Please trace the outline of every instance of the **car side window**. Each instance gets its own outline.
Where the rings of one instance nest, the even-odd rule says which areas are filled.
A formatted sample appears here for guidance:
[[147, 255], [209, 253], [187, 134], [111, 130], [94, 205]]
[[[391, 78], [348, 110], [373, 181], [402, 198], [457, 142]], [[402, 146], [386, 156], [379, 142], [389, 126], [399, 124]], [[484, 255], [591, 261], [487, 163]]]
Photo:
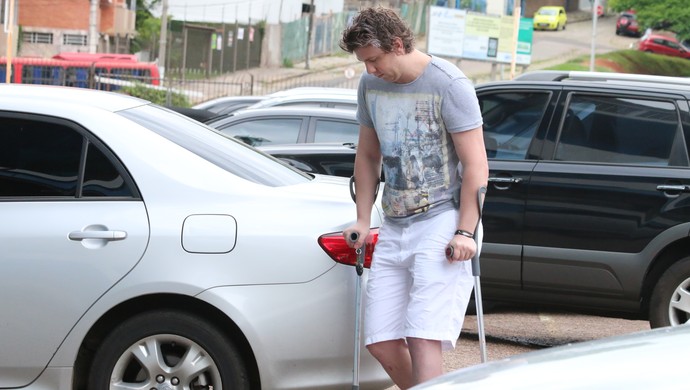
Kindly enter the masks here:
[[297, 143], [302, 125], [302, 119], [274, 118], [269, 119], [261, 119], [244, 121], [217, 129], [225, 134], [235, 137], [252, 146], [257, 146], [275, 144], [284, 144]]
[[327, 142], [348, 143], [357, 144], [359, 136], [359, 124], [357, 123], [320, 119], [316, 119], [315, 124], [315, 128], [314, 143]]
[[607, 96], [593, 96], [572, 94], [567, 108], [555, 154], [555, 160], [585, 162], [658, 166], [688, 166], [689, 160], [676, 105], [671, 101], [663, 101], [640, 98], [634, 98]]
[[[1, 117], [0, 124], [0, 197], [69, 197], [132, 196], [132, 192], [118, 171], [96, 146], [86, 141], [84, 136], [75, 129], [65, 124], [22, 117]], [[81, 159], [86, 155], [86, 165], [81, 176]], [[82, 175], [85, 183], [80, 185]], [[86, 145], [86, 154], [83, 151]]]
[[525, 92], [507, 92], [491, 94], [486, 94], [479, 96], [479, 100], [484, 123], [483, 128], [485, 144], [487, 155], [490, 159], [517, 160], [525, 159], [533, 137], [540, 123], [546, 109], [550, 94], [546, 92], [523, 91]]

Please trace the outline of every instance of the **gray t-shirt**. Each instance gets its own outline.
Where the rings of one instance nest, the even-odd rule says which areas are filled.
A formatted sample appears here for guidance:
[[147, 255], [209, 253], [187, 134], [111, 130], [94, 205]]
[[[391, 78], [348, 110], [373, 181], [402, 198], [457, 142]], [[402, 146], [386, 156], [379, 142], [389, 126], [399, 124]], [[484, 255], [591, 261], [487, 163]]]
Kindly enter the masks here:
[[482, 125], [481, 113], [475, 91], [471, 82], [454, 64], [431, 55], [431, 61], [420, 76], [408, 84], [398, 84], [385, 81], [366, 73], [362, 77], [359, 84], [357, 118], [362, 125], [376, 129], [383, 157], [383, 169], [386, 180], [382, 200], [385, 216], [394, 218], [418, 215], [438, 205], [445, 204], [457, 196], [460, 186], [458, 167], [459, 162], [450, 134], [476, 128]]

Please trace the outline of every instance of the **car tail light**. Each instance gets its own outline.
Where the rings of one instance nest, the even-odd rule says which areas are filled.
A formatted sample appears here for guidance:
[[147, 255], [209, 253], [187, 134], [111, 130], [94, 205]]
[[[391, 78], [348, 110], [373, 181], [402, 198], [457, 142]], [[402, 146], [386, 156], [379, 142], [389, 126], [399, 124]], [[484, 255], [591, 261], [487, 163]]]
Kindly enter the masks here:
[[[330, 257], [337, 262], [342, 264], [354, 266], [356, 265], [356, 255], [354, 249], [350, 248], [341, 231], [336, 233], [331, 233], [320, 236], [318, 240], [319, 244]], [[378, 239], [379, 228], [372, 228], [366, 240], [364, 268], [370, 268], [374, 247]]]

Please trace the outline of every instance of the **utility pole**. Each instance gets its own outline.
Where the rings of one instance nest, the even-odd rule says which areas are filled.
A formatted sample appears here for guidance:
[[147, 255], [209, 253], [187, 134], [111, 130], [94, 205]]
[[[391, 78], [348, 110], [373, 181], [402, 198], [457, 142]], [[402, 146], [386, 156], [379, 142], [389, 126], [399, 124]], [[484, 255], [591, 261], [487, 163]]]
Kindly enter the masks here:
[[168, 12], [168, 0], [162, 0], [161, 26], [160, 33], [159, 48], [158, 65], [161, 79], [165, 77], [166, 54], [167, 42], [168, 18], [167, 14]]
[[97, 52], [98, 42], [98, 4], [99, 0], [90, 0], [90, 5], [89, 28], [89, 53], [93, 54]]
[[312, 38], [312, 34], [314, 19], [314, 0], [311, 0], [309, 12], [309, 17], [308, 32], [306, 50], [305, 69], [310, 69], [310, 51]]
[[595, 69], [595, 64], [596, 42], [597, 24], [598, 16], [599, 0], [594, 0], [592, 3], [592, 27], [591, 46], [590, 61], [589, 70], [593, 72]]
[[9, 0], [5, 2], [4, 19], [3, 23], [5, 31], [7, 35], [6, 46], [6, 76], [5, 83], [9, 84], [11, 82], [12, 70], [12, 56], [15, 48], [13, 34], [14, 34], [15, 16], [15, 9], [14, 11], [15, 4], [14, 0]]
[[512, 50], [511, 60], [510, 67], [510, 80], [514, 80], [516, 70], [517, 52], [518, 41], [520, 22], [522, 12], [521, 7], [521, 1], [516, 1], [514, 6], [513, 13], [513, 41], [511, 46]]

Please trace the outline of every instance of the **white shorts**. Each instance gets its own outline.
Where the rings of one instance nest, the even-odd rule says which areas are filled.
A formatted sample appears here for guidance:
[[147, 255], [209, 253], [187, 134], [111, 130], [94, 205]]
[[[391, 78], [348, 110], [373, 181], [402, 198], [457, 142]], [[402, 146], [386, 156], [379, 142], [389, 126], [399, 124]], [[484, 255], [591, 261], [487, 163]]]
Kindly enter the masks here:
[[379, 232], [379, 239], [376, 246], [367, 284], [364, 319], [364, 337], [367, 345], [379, 342], [410, 337], [442, 341], [443, 350], [453, 349], [459, 336], [473, 287], [471, 260], [449, 263], [445, 256], [445, 249], [456, 229], [459, 211], [452, 209], [425, 220], [416, 221], [409, 226], [401, 227], [394, 223], [384, 223]]

